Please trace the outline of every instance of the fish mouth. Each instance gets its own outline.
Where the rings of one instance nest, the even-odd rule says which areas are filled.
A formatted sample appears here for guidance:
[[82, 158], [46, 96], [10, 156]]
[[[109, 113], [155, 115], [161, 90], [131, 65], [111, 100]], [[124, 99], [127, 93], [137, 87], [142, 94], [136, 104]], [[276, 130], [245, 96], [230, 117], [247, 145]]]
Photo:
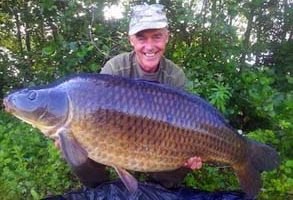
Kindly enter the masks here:
[[7, 96], [9, 97], [5, 97], [3, 100], [3, 103], [5, 111], [12, 114], [13, 115], [17, 118], [21, 120], [27, 122], [25, 123], [33, 124], [36, 122], [32, 120], [29, 120], [21, 116], [21, 114], [17, 113], [17, 109], [15, 108], [13, 103], [10, 101], [12, 101], [10, 96]]
[[12, 106], [11, 101], [9, 97], [5, 97], [3, 100], [3, 103], [5, 111], [9, 113], [13, 113], [14, 111], [13, 104]]
[[25, 121], [21, 116], [20, 117], [18, 113], [17, 115], [17, 110], [12, 102], [11, 97], [9, 96], [5, 97], [3, 100], [4, 110], [9, 113], [22, 120]]

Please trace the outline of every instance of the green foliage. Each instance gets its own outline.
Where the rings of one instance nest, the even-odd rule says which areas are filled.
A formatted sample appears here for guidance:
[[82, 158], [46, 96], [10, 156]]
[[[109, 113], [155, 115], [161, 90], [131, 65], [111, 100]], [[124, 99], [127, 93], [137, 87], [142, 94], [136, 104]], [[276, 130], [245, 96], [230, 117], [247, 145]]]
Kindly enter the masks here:
[[212, 93], [209, 97], [210, 103], [211, 103], [217, 107], [220, 111], [225, 112], [226, 107], [226, 103], [229, 99], [231, 97], [231, 93], [229, 91], [230, 87], [222, 84], [216, 84], [215, 87], [210, 89], [210, 90]]
[[269, 144], [277, 148], [280, 153], [281, 159], [281, 164], [279, 168], [270, 172], [263, 172], [263, 187], [262, 192], [259, 199], [284, 199], [289, 198], [293, 191], [293, 163], [292, 156], [287, 158], [286, 154], [290, 153], [292, 148], [292, 139], [291, 133], [287, 135], [286, 133], [282, 136], [276, 134], [271, 130], [257, 130], [249, 133], [248, 136], [250, 138], [256, 140], [263, 143]]
[[0, 112], [0, 199], [10, 200], [15, 199], [39, 199], [50, 194], [62, 193], [69, 190], [71, 188], [78, 185], [77, 181], [75, 179], [70, 173], [68, 166], [63, 161], [60, 154], [54, 146], [51, 141], [45, 140], [40, 133], [31, 127], [13, 118], [7, 114]]
[[261, 117], [262, 116], [268, 115], [272, 117], [275, 115], [273, 105], [274, 107], [274, 102], [276, 94], [277, 96], [277, 91], [272, 88], [271, 86], [273, 82], [273, 78], [266, 74], [266, 71], [261, 70], [263, 71], [253, 70], [255, 71], [249, 71], [242, 74], [241, 79], [242, 77], [243, 93], [243, 98], [246, 98], [249, 102], [249, 104], [253, 106]]
[[[171, 36], [165, 55], [183, 68], [189, 80], [188, 90], [199, 95], [208, 100], [221, 111], [234, 127], [255, 140], [272, 145], [280, 154], [282, 163], [279, 169], [263, 174], [263, 189], [259, 199], [289, 199], [293, 192], [292, 185], [292, 140], [293, 123], [292, 34], [292, 8], [288, 0], [218, 1], [194, 1], [174, 0], [170, 1], [163, 0], [159, 1], [166, 6]], [[13, 89], [47, 83], [72, 73], [81, 72], [98, 72], [108, 59], [122, 52], [131, 50], [127, 37], [129, 3], [125, 3], [126, 11], [123, 18], [118, 20], [105, 20], [103, 10], [107, 6], [117, 4], [118, 0], [104, 1], [49, 1], [16, 1], [0, 2], [0, 98]], [[0, 117], [0, 199], [38, 199], [49, 194], [63, 193], [78, 184], [50, 141], [44, 139], [38, 131], [1, 112]], [[196, 171], [188, 175], [185, 180], [187, 186], [208, 190], [217, 190], [238, 189], [239, 186], [229, 167], [205, 166], [202, 170]], [[130, 4], [146, 2], [134, 0]], [[247, 64], [248, 59], [255, 62]], [[150, 0], [151, 4], [158, 1]]]
[[230, 167], [226, 167], [212, 166], [204, 165], [202, 169], [194, 171], [190, 173], [185, 177], [184, 182], [187, 186], [203, 190], [210, 191], [216, 191], [223, 190], [221, 191], [232, 190], [238, 190], [240, 189], [237, 180]]

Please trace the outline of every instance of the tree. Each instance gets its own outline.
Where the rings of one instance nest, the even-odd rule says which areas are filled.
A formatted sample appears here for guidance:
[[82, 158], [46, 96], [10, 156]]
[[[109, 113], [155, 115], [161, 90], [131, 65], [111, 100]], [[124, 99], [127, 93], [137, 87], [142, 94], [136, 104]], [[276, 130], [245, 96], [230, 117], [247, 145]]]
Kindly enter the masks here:
[[[171, 34], [166, 56], [182, 67], [189, 79], [188, 90], [204, 97], [217, 107], [228, 119], [233, 126], [248, 136], [273, 145], [280, 153], [283, 161], [281, 167], [274, 172], [265, 175], [265, 188], [261, 197], [265, 199], [284, 198], [289, 196], [288, 188], [292, 187], [289, 176], [292, 169], [292, 159], [290, 143], [292, 128], [292, 76], [292, 3], [287, 0], [229, 0], [225, 1], [219, 0], [180, 0], [162, 1], [148, 0], [149, 4], [159, 2], [165, 5]], [[13, 89], [46, 83], [75, 72], [98, 72], [106, 61], [117, 54], [131, 49], [127, 39], [127, 35], [130, 6], [145, 2], [140, 0], [124, 1], [125, 12], [123, 19], [104, 19], [104, 9], [122, 2], [117, 0], [107, 1], [86, 0], [82, 1], [53, 1], [49, 0], [39, 1], [8, 0], [0, 3], [0, 98]], [[222, 185], [222, 189], [235, 188], [236, 183], [228, 169], [219, 168], [215, 170], [208, 167], [199, 172], [191, 174], [185, 181], [187, 185], [196, 186], [202, 189], [214, 190], [218, 182], [229, 182], [229, 185]], [[16, 130], [30, 130], [21, 126], [6, 115], [0, 112], [0, 146], [7, 145], [13, 146], [13, 135], [19, 135]], [[9, 159], [13, 154], [8, 148], [0, 149], [0, 163], [4, 164], [0, 171], [4, 185], [10, 190], [17, 181], [11, 182], [6, 177], [14, 174]], [[36, 185], [33, 191], [28, 192], [27, 186], [18, 188], [16, 193], [28, 199], [34, 194], [46, 195], [45, 189], [38, 189]], [[17, 145], [31, 146], [27, 143], [39, 140], [31, 136], [33, 140], [18, 141]], [[70, 185], [72, 177], [68, 176], [64, 184]], [[216, 177], [219, 171], [224, 172], [224, 176]], [[53, 182], [57, 181], [49, 176], [47, 179]], [[52, 149], [49, 149], [50, 155], [55, 155]], [[198, 183], [194, 183], [193, 177], [197, 177]], [[16, 162], [23, 168], [23, 162]], [[17, 155], [29, 155], [26, 153], [21, 153]], [[26, 191], [25, 195], [18, 191]], [[35, 153], [29, 158], [34, 159]], [[47, 173], [51, 168], [44, 169]], [[20, 180], [15, 176], [13, 180]], [[10, 128], [3, 123], [15, 128]], [[39, 181], [35, 180], [30, 185]]]

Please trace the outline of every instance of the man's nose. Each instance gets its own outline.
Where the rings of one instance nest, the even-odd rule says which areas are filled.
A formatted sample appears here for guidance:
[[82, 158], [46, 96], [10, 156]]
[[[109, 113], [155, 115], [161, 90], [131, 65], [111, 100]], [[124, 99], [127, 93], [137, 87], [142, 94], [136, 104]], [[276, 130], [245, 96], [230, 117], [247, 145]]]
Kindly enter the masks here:
[[150, 50], [152, 50], [154, 48], [155, 44], [152, 39], [148, 39], [145, 44], [145, 49]]

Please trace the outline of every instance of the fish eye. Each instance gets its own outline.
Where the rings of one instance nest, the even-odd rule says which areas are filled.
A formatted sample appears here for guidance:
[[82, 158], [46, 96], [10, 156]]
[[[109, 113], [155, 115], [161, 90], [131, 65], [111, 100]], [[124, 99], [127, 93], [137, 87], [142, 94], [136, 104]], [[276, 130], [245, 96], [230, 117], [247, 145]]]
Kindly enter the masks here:
[[28, 98], [29, 100], [33, 100], [36, 99], [37, 95], [38, 94], [34, 91], [30, 91], [28, 94]]

